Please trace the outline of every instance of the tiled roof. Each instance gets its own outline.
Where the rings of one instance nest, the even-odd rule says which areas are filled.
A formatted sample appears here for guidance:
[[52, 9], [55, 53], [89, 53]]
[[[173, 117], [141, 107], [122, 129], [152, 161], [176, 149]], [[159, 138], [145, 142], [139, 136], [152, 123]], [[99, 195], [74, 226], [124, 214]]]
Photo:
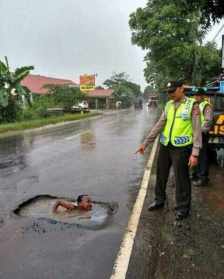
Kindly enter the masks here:
[[96, 89], [92, 91], [87, 93], [88, 97], [111, 97], [113, 92], [113, 90], [111, 89]]
[[28, 75], [21, 83], [22, 85], [27, 87], [31, 92], [41, 94], [46, 94], [48, 90], [49, 89], [43, 87], [46, 85], [76, 85], [76, 86], [78, 85], [74, 82], [70, 80], [64, 79], [55, 78], [38, 75]]

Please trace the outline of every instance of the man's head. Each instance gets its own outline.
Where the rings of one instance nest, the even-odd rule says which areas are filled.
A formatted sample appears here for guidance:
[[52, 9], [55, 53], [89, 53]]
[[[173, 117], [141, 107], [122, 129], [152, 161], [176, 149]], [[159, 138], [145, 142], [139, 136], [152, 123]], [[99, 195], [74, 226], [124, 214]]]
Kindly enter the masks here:
[[178, 101], [182, 99], [184, 95], [184, 88], [183, 84], [184, 85], [183, 81], [170, 81], [167, 85], [167, 92], [169, 96], [169, 98], [175, 101]]
[[202, 88], [198, 88], [198, 90], [194, 93], [194, 97], [196, 101], [200, 103], [202, 100], [203, 102], [204, 97], [206, 94], [204, 89]]
[[77, 199], [78, 207], [83, 210], [91, 210], [92, 208], [92, 202], [91, 198], [87, 195], [79, 195]]

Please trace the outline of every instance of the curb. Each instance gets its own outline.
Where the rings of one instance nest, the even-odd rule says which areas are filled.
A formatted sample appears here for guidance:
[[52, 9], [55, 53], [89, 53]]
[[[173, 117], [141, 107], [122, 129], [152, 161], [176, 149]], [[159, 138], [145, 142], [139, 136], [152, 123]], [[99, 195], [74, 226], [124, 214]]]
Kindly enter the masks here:
[[134, 241], [137, 231], [138, 225], [141, 215], [142, 210], [147, 192], [151, 175], [153, 165], [156, 153], [158, 146], [158, 136], [154, 143], [148, 160], [140, 187], [137, 198], [133, 207], [131, 215], [121, 244], [120, 249], [117, 256], [110, 279], [125, 279], [128, 268], [131, 255], [133, 247]]

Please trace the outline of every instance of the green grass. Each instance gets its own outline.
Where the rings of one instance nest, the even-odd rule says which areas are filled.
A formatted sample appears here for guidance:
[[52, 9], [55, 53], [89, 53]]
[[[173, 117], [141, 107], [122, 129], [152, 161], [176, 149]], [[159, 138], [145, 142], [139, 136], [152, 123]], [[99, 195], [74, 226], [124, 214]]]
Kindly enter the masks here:
[[61, 122], [73, 121], [87, 118], [99, 115], [102, 115], [99, 113], [94, 112], [96, 113], [78, 114], [66, 114], [62, 116], [53, 116], [45, 118], [38, 119], [27, 121], [18, 122], [6, 124], [0, 124], [0, 133], [4, 133], [14, 131], [19, 131], [28, 129], [37, 128], [44, 126]]

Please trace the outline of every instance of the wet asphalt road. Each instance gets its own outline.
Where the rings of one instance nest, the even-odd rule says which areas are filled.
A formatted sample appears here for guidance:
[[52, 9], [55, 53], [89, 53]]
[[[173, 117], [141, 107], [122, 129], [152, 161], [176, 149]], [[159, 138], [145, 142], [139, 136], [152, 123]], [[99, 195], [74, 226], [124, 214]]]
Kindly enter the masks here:
[[[132, 110], [121, 112], [95, 120], [88, 120], [36, 133], [28, 133], [15, 137], [0, 139], [0, 268], [0, 279], [16, 279], [43, 279], [58, 278], [101, 279], [109, 278], [111, 273], [114, 262], [142, 176], [147, 156], [143, 157], [133, 154], [156, 118], [156, 111], [137, 111]], [[93, 200], [108, 202], [118, 202], [119, 208], [117, 213], [105, 228], [98, 230], [89, 230], [47, 221], [48, 220], [13, 216], [12, 211], [23, 201], [39, 194], [48, 194], [74, 198], [83, 193], [87, 193], [92, 196]]]

